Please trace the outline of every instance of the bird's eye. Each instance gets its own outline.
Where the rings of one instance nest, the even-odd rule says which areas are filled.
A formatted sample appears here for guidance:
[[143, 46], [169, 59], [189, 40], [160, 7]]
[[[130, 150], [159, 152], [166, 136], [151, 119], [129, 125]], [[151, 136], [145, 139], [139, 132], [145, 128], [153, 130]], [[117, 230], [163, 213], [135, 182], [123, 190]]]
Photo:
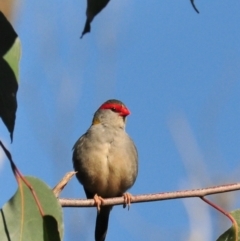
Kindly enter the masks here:
[[114, 112], [116, 112], [117, 111], [115, 107], [113, 107], [110, 109]]

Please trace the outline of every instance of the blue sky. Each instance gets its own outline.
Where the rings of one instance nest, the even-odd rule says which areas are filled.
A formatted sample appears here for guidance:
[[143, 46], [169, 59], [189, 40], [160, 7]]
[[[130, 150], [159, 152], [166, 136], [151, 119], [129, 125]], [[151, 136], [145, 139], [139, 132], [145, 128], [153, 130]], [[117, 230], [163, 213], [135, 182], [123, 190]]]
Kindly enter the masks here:
[[[108, 5], [93, 21], [91, 33], [79, 40], [85, 21], [86, 2], [73, 0], [57, 2], [53, 1], [28, 2], [21, 0], [17, 7], [13, 25], [22, 42], [22, 53], [17, 117], [14, 135], [14, 143], [10, 144], [9, 136], [2, 123], [0, 127], [0, 137], [9, 148], [20, 170], [25, 174], [39, 177], [51, 186], [55, 185], [65, 173], [72, 170], [71, 151], [74, 142], [89, 128], [94, 111], [106, 100], [114, 97], [121, 100], [132, 110], [127, 123], [127, 131], [136, 143], [139, 154], [139, 174], [136, 182], [130, 191], [133, 195], [196, 188], [226, 183], [239, 182], [240, 160], [240, 39], [239, 29], [240, 15], [240, 3], [236, 1], [194, 1], [201, 14], [195, 12], [188, 1], [142, 1], [112, 0]], [[131, 205], [130, 211], [115, 206], [111, 214], [107, 239], [116, 241], [125, 240], [139, 241], [172, 240], [206, 241], [215, 240], [230, 224], [227, 219], [197, 199], [187, 199]], [[65, 241], [86, 240], [93, 240], [96, 210], [92, 208], [64, 209], [65, 225]], [[1, 206], [9, 199], [16, 189], [16, 184], [7, 161], [0, 151], [0, 202]], [[235, 192], [222, 195], [216, 195], [208, 198], [229, 210], [240, 207], [239, 194]], [[74, 177], [62, 194], [62, 197], [86, 197], [82, 188]]]

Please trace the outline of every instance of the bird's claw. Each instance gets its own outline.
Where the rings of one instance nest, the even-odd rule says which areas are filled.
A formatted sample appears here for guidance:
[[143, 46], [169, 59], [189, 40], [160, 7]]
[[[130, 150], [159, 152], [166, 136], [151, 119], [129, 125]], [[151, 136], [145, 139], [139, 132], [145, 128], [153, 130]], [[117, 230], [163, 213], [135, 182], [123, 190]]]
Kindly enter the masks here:
[[100, 212], [100, 208], [104, 201], [104, 199], [102, 197], [97, 195], [96, 193], [93, 198], [96, 206], [97, 207], [97, 211]]
[[124, 193], [123, 195], [124, 199], [124, 203], [123, 207], [126, 208], [124, 207], [128, 206], [128, 210], [129, 210], [131, 202], [132, 202], [133, 198], [131, 194], [129, 193]]

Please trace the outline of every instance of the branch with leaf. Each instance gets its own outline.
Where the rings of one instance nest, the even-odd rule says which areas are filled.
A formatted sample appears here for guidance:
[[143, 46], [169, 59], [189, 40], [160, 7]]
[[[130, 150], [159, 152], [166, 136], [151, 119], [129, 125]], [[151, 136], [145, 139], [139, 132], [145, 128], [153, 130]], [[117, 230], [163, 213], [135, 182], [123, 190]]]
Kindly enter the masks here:
[[[94, 207], [96, 202], [92, 199], [76, 199], [58, 198], [63, 189], [76, 172], [71, 172], [66, 175], [52, 191], [43, 181], [33, 177], [27, 177], [23, 176], [16, 166], [10, 153], [0, 140], [0, 145], [8, 158], [14, 175], [18, 184], [18, 189], [11, 199], [2, 207], [0, 217], [0, 240], [6, 241], [25, 240], [56, 240], [58, 241], [63, 240], [63, 228], [62, 207]], [[18, 86], [18, 80], [19, 64], [21, 48], [18, 37], [11, 25], [0, 11], [0, 43], [0, 107], [0, 115], [10, 134], [12, 141], [14, 128], [17, 105], [16, 97]], [[161, 193], [140, 195], [132, 196], [131, 203], [150, 202], [193, 197], [199, 198], [224, 215], [232, 222], [232, 227], [220, 236], [217, 241], [229, 240], [239, 241], [240, 210], [229, 213], [214, 203], [205, 198], [206, 196], [216, 194], [240, 190], [240, 183], [229, 184], [199, 189]], [[90, 31], [90, 24], [94, 17], [108, 4], [109, 0], [105, 0], [97, 10], [88, 0], [87, 13], [87, 20], [82, 35]], [[125, 205], [124, 197], [104, 199], [102, 205]], [[194, 3], [194, 0], [189, 0], [196, 12], [199, 13]], [[34, 231], [38, 228], [38, 234]]]
[[[226, 184], [210, 187], [205, 188], [188, 190], [169, 192], [150, 194], [145, 194], [132, 196], [131, 203], [137, 203], [148, 202], [169, 200], [173, 199], [190, 198], [199, 198], [205, 202], [219, 212], [226, 216], [232, 223], [232, 227], [229, 229], [218, 238], [217, 241], [226, 241], [231, 240], [238, 241], [240, 236], [239, 232], [240, 220], [240, 210], [236, 210], [230, 213], [226, 211], [214, 203], [205, 198], [206, 196], [240, 190], [240, 183], [234, 183], [232, 184]], [[77, 199], [63, 198], [59, 198], [59, 201], [62, 207], [95, 207], [96, 205], [94, 199]], [[53, 189], [53, 191], [58, 198], [61, 192], [70, 180], [77, 172], [68, 172], [63, 178]], [[125, 205], [124, 197], [118, 197], [105, 199], [102, 204], [103, 206], [114, 205]]]

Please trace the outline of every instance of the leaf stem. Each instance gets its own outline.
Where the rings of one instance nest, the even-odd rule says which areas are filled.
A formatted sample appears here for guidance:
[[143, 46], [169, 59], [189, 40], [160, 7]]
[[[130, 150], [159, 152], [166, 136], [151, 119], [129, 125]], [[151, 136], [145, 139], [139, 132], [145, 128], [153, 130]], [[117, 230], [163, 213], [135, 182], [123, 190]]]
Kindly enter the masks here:
[[37, 196], [35, 191], [31, 185], [25, 178], [18, 169], [13, 160], [11, 154], [3, 144], [0, 139], [0, 145], [5, 153], [5, 154], [10, 162], [11, 168], [15, 177], [20, 188], [21, 190], [21, 186], [20, 179], [21, 179], [29, 189], [32, 194], [35, 201], [38, 207], [40, 213], [42, 217], [44, 216], [44, 212], [40, 202]]
[[238, 226], [236, 220], [231, 216], [232, 215], [214, 203], [204, 197], [200, 197], [202, 200], [211, 206], [215, 209], [217, 210], [224, 215], [231, 221], [233, 226], [235, 230], [235, 241], [238, 241]]

